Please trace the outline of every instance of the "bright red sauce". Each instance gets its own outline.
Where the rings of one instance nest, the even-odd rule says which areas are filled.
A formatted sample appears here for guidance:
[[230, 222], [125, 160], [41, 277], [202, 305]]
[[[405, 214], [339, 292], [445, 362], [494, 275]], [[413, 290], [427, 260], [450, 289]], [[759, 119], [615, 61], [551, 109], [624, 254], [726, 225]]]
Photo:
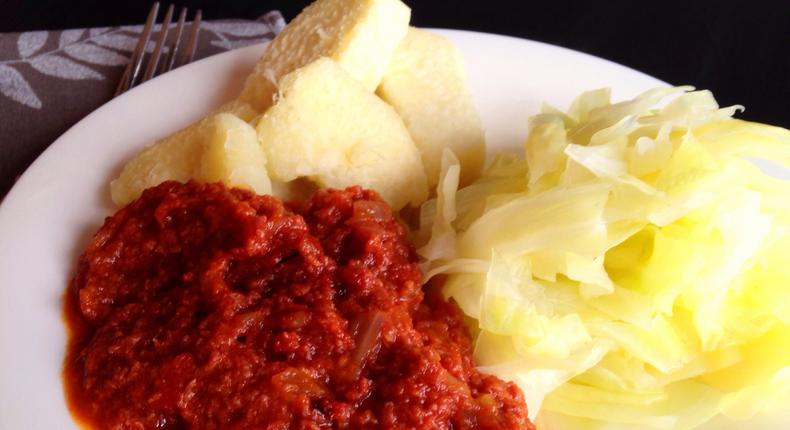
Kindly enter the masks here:
[[416, 256], [405, 236], [405, 229], [393, 216], [389, 207], [373, 192], [358, 188], [319, 191], [305, 203], [285, 204], [275, 198], [213, 184], [168, 182], [146, 191], [143, 196], [107, 219], [79, 260], [78, 271], [67, 292], [66, 311], [73, 333], [65, 366], [65, 385], [70, 406], [77, 419], [96, 429], [278, 429], [363, 428], [500, 429], [531, 428], [523, 395], [513, 384], [476, 372], [471, 354], [471, 343], [456, 306], [421, 288]]

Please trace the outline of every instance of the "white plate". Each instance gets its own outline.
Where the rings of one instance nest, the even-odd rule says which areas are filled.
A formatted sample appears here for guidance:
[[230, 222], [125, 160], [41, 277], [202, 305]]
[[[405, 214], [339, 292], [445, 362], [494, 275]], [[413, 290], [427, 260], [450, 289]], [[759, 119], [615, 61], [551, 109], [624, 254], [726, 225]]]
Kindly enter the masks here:
[[[60, 376], [67, 333], [61, 318], [61, 299], [81, 250], [112, 209], [109, 200], [108, 183], [118, 172], [121, 165], [143, 146], [186, 125], [237, 94], [243, 80], [265, 47], [257, 46], [226, 53], [197, 62], [149, 82], [106, 104], [73, 127], [45, 151], [20, 179], [0, 207], [0, 429], [76, 429], [65, 404]], [[487, 131], [488, 142], [492, 148], [517, 147], [525, 139], [527, 118], [536, 112], [543, 100], [563, 109], [581, 91], [609, 85], [616, 99], [634, 96], [648, 88], [665, 84], [649, 76], [604, 60], [569, 50], [525, 40], [470, 32], [438, 30], [454, 41], [465, 55], [471, 88]]]

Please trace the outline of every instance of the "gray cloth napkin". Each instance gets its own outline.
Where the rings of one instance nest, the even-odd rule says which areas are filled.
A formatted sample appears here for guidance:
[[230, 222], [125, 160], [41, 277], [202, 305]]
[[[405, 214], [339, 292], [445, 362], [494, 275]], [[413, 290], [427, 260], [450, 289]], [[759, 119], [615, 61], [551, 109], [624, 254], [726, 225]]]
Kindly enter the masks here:
[[[0, 33], [0, 201], [31, 162], [67, 129], [111, 98], [142, 29], [142, 25], [131, 26], [17, 33]], [[253, 21], [208, 21], [201, 24], [195, 60], [226, 51], [271, 40], [286, 25], [279, 11], [272, 11]], [[154, 46], [155, 31], [146, 49], [150, 52]]]

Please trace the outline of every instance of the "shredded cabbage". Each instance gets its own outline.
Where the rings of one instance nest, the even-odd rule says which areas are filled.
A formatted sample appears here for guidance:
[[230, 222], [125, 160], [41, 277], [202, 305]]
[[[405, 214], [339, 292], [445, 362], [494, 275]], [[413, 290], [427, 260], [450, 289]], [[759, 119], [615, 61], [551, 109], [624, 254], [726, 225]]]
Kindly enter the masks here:
[[459, 162], [450, 152], [445, 153], [438, 197], [422, 206], [420, 236], [428, 243], [419, 251], [425, 259], [427, 277], [446, 274], [444, 293], [477, 323], [475, 354], [481, 369], [517, 383], [524, 391], [532, 418], [543, 428], [604, 429], [690, 429], [711, 424], [717, 428], [743, 428], [779, 422], [769, 411], [788, 411], [790, 401], [790, 181], [772, 177], [744, 157], [765, 158], [785, 167], [790, 166], [790, 130], [732, 119], [739, 107], [720, 108], [710, 92], [683, 87], [653, 89], [631, 100], [612, 104], [607, 88], [581, 94], [566, 113], [548, 105], [530, 120], [523, 159], [507, 152], [496, 156], [478, 181], [458, 191]]

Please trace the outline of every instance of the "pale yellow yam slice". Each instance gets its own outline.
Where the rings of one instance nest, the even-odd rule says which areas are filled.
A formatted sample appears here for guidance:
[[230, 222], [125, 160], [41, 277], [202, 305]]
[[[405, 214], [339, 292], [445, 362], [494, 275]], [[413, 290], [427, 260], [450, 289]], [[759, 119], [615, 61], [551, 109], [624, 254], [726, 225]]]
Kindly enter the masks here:
[[332, 58], [372, 92], [377, 87], [393, 52], [406, 33], [410, 16], [410, 9], [399, 0], [317, 0], [306, 8], [284, 28], [270, 44], [248, 78], [240, 98], [262, 112], [271, 105], [276, 94], [279, 80], [285, 75], [323, 56]]
[[144, 149], [124, 166], [119, 177], [110, 183], [111, 199], [118, 205], [124, 205], [135, 199], [146, 189], [168, 180], [185, 181], [192, 179], [204, 181], [222, 181], [229, 185], [244, 187], [260, 193], [269, 193], [270, 186], [266, 170], [265, 154], [258, 144], [254, 128], [233, 113], [252, 118], [257, 114], [252, 108], [242, 103], [230, 103], [219, 110], [234, 112], [213, 114]]
[[140, 196], [143, 190], [157, 185], [168, 180], [173, 180], [184, 182], [192, 178], [200, 163], [201, 152], [194, 148], [202, 146], [202, 138], [210, 124], [209, 120], [205, 119], [145, 148], [124, 166], [118, 178], [111, 181], [110, 189], [112, 201], [119, 206], [123, 206]]
[[377, 92], [383, 100], [391, 104], [403, 119], [421, 153], [430, 187], [434, 187], [438, 182], [443, 148], [450, 148], [461, 162], [461, 185], [469, 184], [479, 175], [485, 159], [485, 146], [483, 129], [469, 92], [461, 53], [448, 39], [424, 30], [410, 28], [392, 58]]
[[249, 124], [235, 115], [226, 113], [219, 113], [213, 118], [214, 123], [209, 135], [204, 142], [203, 153], [201, 159], [200, 171], [196, 178], [205, 182], [222, 182], [229, 186], [249, 189], [259, 194], [271, 194], [271, 184], [266, 169], [266, 156], [258, 141], [255, 129]]
[[276, 181], [289, 181], [302, 177], [309, 178], [321, 186], [339, 188], [355, 184], [375, 190], [397, 210], [408, 204], [417, 205], [427, 198], [427, 184], [419, 153], [402, 121], [393, 108], [378, 98], [331, 59], [322, 58], [282, 78], [279, 101], [263, 114], [257, 126], [258, 137], [266, 152], [270, 177]]

